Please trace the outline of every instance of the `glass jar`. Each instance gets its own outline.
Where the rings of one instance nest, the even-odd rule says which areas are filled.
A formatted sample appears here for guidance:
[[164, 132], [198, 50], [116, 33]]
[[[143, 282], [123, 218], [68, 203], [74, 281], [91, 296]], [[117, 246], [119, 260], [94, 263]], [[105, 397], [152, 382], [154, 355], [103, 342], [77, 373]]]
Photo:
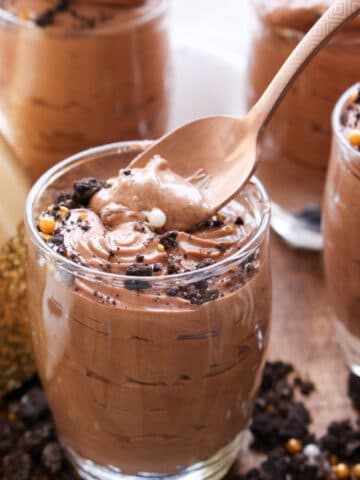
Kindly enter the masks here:
[[[57, 14], [55, 24], [47, 26], [36, 26], [30, 5], [25, 11], [11, 13], [12, 3], [8, 1], [8, 9], [0, 8], [0, 132], [29, 176], [33, 180], [55, 163], [79, 151], [97, 145], [126, 139], [157, 138], [166, 130], [169, 103], [170, 65], [168, 30], [169, 0], [147, 0], [142, 6], [136, 7], [88, 5], [80, 2]], [[32, 3], [38, 14], [46, 8], [47, 2], [37, 3]]]
[[[315, 249], [323, 248], [320, 224], [321, 212], [320, 208], [329, 156], [331, 137], [330, 119], [333, 106], [343, 91], [360, 78], [360, 64], [354, 60], [360, 56], [359, 20], [355, 20], [333, 39], [306, 68], [289, 91], [266, 129], [262, 143], [261, 156], [258, 173], [268, 191], [273, 202], [272, 215], [272, 226], [287, 242], [296, 247]], [[306, 7], [295, 1], [277, 2], [273, 0], [253, 0], [259, 20], [251, 49], [248, 72], [248, 103], [252, 106], [262, 93], [280, 67], [307, 31], [329, 4], [328, 1], [308, 3]]]
[[333, 116], [333, 136], [331, 156], [325, 191], [323, 228], [324, 232], [324, 256], [326, 277], [330, 300], [332, 304], [338, 338], [348, 364], [355, 374], [360, 375], [360, 220], [360, 153], [351, 146], [341, 129], [340, 117], [355, 87], [351, 87], [341, 98], [337, 104]]
[[[178, 478], [222, 478], [239, 453], [241, 437], [248, 423], [261, 377], [268, 342], [271, 304], [271, 284], [269, 260], [269, 204], [265, 191], [258, 180], [253, 178], [240, 196], [256, 219], [256, 232], [235, 255], [201, 270], [157, 277], [134, 277], [105, 273], [78, 265], [54, 252], [40, 237], [36, 224], [39, 212], [54, 199], [56, 193], [71, 188], [73, 180], [92, 175], [105, 179], [124, 167], [149, 144], [129, 142], [110, 145], [86, 151], [63, 162], [46, 173], [34, 186], [28, 198], [26, 212], [29, 249], [29, 294], [35, 346], [40, 374], [63, 443], [70, 458], [83, 478], [113, 479], [152, 476], [163, 479], [174, 475]], [[196, 288], [202, 282], [221, 291], [221, 295], [199, 306], [168, 294], [171, 289]]]

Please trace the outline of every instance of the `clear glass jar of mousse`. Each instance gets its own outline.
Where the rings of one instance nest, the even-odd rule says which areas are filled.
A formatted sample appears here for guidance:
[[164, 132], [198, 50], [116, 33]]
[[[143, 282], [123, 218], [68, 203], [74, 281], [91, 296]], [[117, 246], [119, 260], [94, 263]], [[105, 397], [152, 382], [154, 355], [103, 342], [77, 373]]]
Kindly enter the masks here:
[[[289, 91], [268, 126], [264, 135], [258, 172], [259, 177], [266, 187], [272, 201], [272, 227], [289, 244], [297, 248], [320, 250], [324, 246], [321, 231], [321, 206], [331, 142], [331, 125], [330, 120], [333, 107], [341, 93], [360, 78], [360, 63], [354, 60], [360, 56], [359, 22], [349, 25], [325, 46], [301, 74]], [[282, 2], [283, 6], [273, 0], [252, 0], [258, 21], [254, 31], [248, 66], [248, 106], [254, 105], [283, 63], [304, 35], [304, 27], [309, 28], [316, 19], [311, 6], [291, 6], [291, 2]], [[283, 13], [288, 9], [288, 17]], [[273, 18], [278, 12], [278, 19]]]
[[348, 103], [351, 93], [360, 88], [360, 83], [346, 91], [337, 103], [332, 117], [333, 135], [330, 164], [325, 188], [323, 229], [324, 235], [324, 253], [325, 271], [329, 298], [333, 308], [335, 325], [339, 342], [349, 367], [356, 375], [360, 376], [360, 221], [360, 153], [351, 146], [342, 130], [340, 121], [342, 112]]
[[43, 172], [59, 161], [82, 150], [98, 145], [121, 140], [158, 138], [165, 132], [167, 125], [171, 84], [171, 75], [169, 33], [169, 0], [147, 0], [142, 6], [125, 8], [118, 6], [114, 18], [102, 21], [92, 26], [81, 28], [53, 25], [38, 28], [32, 20], [25, 20], [0, 7], [0, 133], [32, 181], [36, 180]]
[[[149, 144], [129, 142], [109, 145], [89, 150], [69, 158], [53, 168], [40, 178], [29, 195], [26, 210], [29, 252], [29, 299], [35, 347], [40, 374], [57, 426], [59, 435], [69, 457], [84, 479], [128, 479], [148, 476], [158, 478], [222, 478], [238, 455], [242, 436], [249, 420], [261, 377], [269, 336], [271, 301], [271, 282], [269, 260], [269, 200], [260, 182], [254, 177], [241, 193], [241, 198], [256, 219], [255, 233], [235, 255], [204, 269], [168, 276], [139, 278], [105, 273], [80, 266], [57, 254], [44, 243], [37, 230], [36, 221], [40, 212], [51, 203], [58, 192], [69, 190], [74, 180], [91, 175], [106, 179], [125, 166]], [[198, 306], [166, 296], [170, 287], [196, 284], [205, 282], [222, 290], [222, 296]]]

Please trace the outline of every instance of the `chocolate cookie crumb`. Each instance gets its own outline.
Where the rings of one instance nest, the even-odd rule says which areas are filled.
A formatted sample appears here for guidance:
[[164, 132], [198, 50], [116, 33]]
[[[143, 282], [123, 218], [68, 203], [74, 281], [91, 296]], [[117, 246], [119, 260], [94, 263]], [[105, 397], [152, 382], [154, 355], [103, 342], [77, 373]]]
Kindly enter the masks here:
[[18, 390], [13, 392], [4, 398], [0, 414], [0, 478], [4, 480], [46, 480], [50, 478], [60, 480], [70, 480], [75, 478], [69, 465], [65, 460], [62, 449], [56, 438], [56, 429], [48, 407], [44, 393], [35, 377]]
[[64, 242], [64, 236], [60, 234], [56, 234], [51, 237], [51, 242], [56, 245], [62, 245]]
[[39, 27], [44, 27], [52, 25], [54, 21], [55, 17], [56, 14], [64, 11], [68, 8], [69, 2], [68, 0], [58, 0], [58, 1], [54, 7], [55, 8], [49, 9], [47, 10], [37, 17], [34, 21], [35, 24]]
[[6, 456], [5, 456], [2, 462], [3, 478], [7, 480], [29, 480], [32, 464], [31, 458], [29, 454], [21, 451], [16, 451]]
[[336, 456], [344, 461], [356, 462], [357, 464], [360, 460], [360, 432], [358, 429], [354, 429], [349, 420], [344, 420], [346, 421], [331, 422], [327, 429], [327, 433], [321, 438], [320, 442], [323, 449]]
[[160, 263], [155, 263], [153, 266], [153, 271], [154, 273], [158, 273], [158, 272], [162, 271], [162, 268]]
[[43, 391], [38, 387], [34, 387], [36, 388], [31, 389], [27, 394], [23, 396], [20, 402], [20, 412], [21, 416], [25, 421], [30, 422], [34, 422], [38, 420], [43, 416], [47, 409], [47, 404], [45, 396]]
[[303, 380], [301, 377], [297, 376], [294, 380], [294, 385], [298, 387], [303, 395], [306, 396], [310, 395], [315, 389], [315, 385], [309, 380]]
[[34, 21], [35, 24], [39, 27], [44, 27], [48, 26], [52, 24], [54, 20], [54, 11], [52, 10], [48, 10], [37, 17]]
[[58, 473], [61, 469], [64, 458], [62, 450], [60, 446], [57, 442], [52, 442], [47, 445], [44, 449], [41, 456], [41, 460], [44, 466], [49, 473], [54, 474]]
[[177, 286], [173, 286], [175, 287], [171, 287], [166, 293], [168, 296], [173, 297], [177, 296], [179, 294], [180, 290], [181, 289]]
[[139, 276], [141, 277], [152, 276], [153, 272], [153, 266], [145, 263], [135, 263], [137, 264], [132, 264], [127, 267], [126, 270], [125, 274], [131, 276]]
[[[59, 218], [61, 214], [60, 209], [61, 211], [61, 207], [66, 207], [67, 209], [71, 209], [76, 207], [77, 206], [74, 202], [72, 193], [65, 193], [61, 192], [58, 196], [54, 205], [53, 209], [53, 213], [56, 218]], [[68, 219], [70, 215], [70, 211], [65, 215], [65, 219]]]
[[134, 225], [134, 231], [137, 231], [141, 233], [144, 233], [146, 229], [145, 228], [144, 224], [140, 222], [136, 222]]
[[244, 221], [242, 217], [238, 216], [235, 221], [234, 223], [237, 225], [242, 226], [244, 225]]
[[80, 205], [87, 206], [92, 196], [102, 188], [105, 188], [105, 182], [100, 181], [93, 177], [88, 177], [90, 178], [85, 178], [74, 182], [73, 187], [73, 194], [72, 196], [75, 203]]
[[201, 305], [207, 302], [215, 300], [220, 297], [220, 291], [217, 289], [209, 286], [209, 282], [206, 280], [202, 280], [202, 281], [194, 283], [190, 285], [180, 287], [180, 296], [184, 299], [190, 301], [191, 304], [196, 305]]
[[169, 250], [177, 248], [178, 244], [177, 240], [178, 232], [176, 231], [171, 231], [164, 234], [159, 237], [160, 241], [160, 243], [164, 246], [166, 250]]
[[145, 255], [137, 254], [136, 257], [136, 261], [139, 263], [143, 262], [145, 257], [143, 256]]
[[264, 370], [263, 378], [258, 397], [255, 406], [252, 422], [250, 429], [253, 434], [255, 447], [263, 447], [271, 449], [281, 446], [290, 438], [296, 438], [300, 440], [305, 444], [311, 442], [313, 438], [309, 431], [310, 415], [303, 403], [294, 401], [294, 390], [287, 380], [288, 375], [293, 371], [292, 365], [281, 362], [276, 362], [272, 364], [267, 363]]
[[167, 265], [167, 274], [170, 275], [176, 274], [179, 273], [180, 269], [180, 268], [175, 259], [171, 258], [170, 258]]

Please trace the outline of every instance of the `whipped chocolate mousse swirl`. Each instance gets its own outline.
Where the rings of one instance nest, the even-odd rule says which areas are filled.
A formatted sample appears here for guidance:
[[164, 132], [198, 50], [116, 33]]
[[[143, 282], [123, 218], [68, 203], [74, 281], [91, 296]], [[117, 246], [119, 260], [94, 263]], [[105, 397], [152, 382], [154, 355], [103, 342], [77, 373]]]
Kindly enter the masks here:
[[[171, 171], [166, 160], [155, 156], [144, 169], [122, 169], [117, 177], [111, 178], [106, 182], [100, 182], [92, 178], [85, 179], [75, 182], [73, 193], [64, 196], [60, 196], [56, 204], [43, 214], [42, 219], [53, 219], [53, 235], [45, 237], [53, 249], [82, 265], [107, 272], [122, 274], [129, 272], [141, 272], [145, 276], [171, 274], [193, 270], [203, 262], [209, 265], [235, 253], [254, 233], [255, 221], [238, 200], [232, 201], [215, 216], [203, 223], [199, 223], [199, 219], [205, 218], [210, 209], [204, 194], [189, 182]], [[182, 229], [184, 215], [191, 218], [194, 228], [190, 233]], [[152, 224], [157, 211], [164, 224], [159, 227]], [[137, 269], [133, 266], [134, 262], [138, 263]]]

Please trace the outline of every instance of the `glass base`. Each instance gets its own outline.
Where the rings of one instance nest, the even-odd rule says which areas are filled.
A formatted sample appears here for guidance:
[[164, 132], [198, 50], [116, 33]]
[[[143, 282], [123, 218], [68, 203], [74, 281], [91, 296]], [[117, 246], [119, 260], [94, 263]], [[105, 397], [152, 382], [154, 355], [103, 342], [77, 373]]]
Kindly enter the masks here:
[[335, 326], [339, 343], [345, 357], [346, 362], [351, 370], [354, 374], [360, 377], [360, 338], [350, 333], [342, 323], [336, 320], [335, 321]]
[[239, 453], [243, 436], [243, 431], [231, 442], [206, 461], [197, 463], [187, 468], [181, 469], [177, 472], [173, 474], [139, 473], [135, 475], [126, 475], [122, 473], [120, 469], [113, 467], [105, 467], [97, 465], [93, 462], [82, 458], [69, 448], [65, 447], [66, 454], [82, 479], [87, 480], [137, 480], [141, 479], [182, 480], [217, 480], [224, 477], [236, 459]]
[[272, 205], [272, 214], [271, 225], [274, 231], [286, 241], [291, 247], [319, 251], [323, 249], [323, 239], [321, 231], [321, 211], [319, 206], [315, 205], [310, 205], [301, 212], [297, 213], [289, 213], [273, 202]]

